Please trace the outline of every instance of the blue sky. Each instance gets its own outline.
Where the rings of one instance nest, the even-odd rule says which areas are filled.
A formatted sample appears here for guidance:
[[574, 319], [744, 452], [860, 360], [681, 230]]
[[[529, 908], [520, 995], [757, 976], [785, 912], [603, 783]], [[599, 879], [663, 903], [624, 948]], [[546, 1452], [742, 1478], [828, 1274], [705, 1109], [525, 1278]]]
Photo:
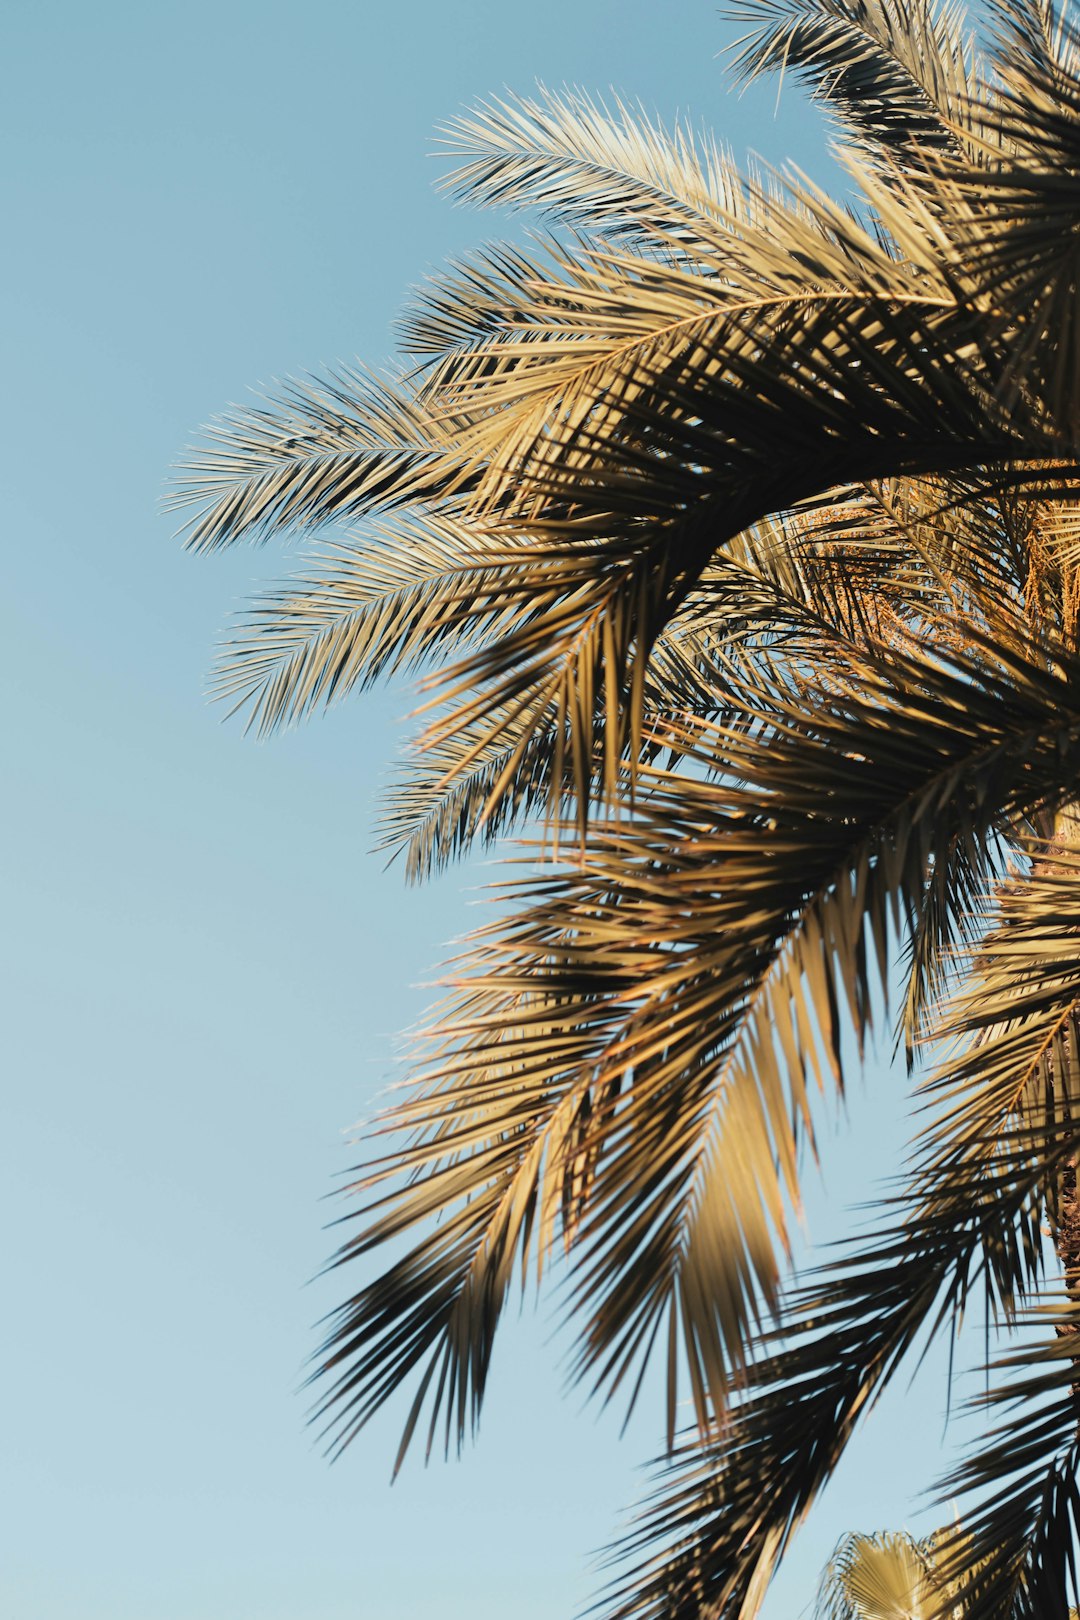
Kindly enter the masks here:
[[[638, 0], [458, 0], [457, 4], [52, 3], [8, 0], [0, 105], [3, 128], [3, 673], [9, 749], [4, 795], [4, 1286], [1, 1614], [33, 1620], [568, 1620], [598, 1588], [588, 1561], [638, 1494], [663, 1421], [658, 1397], [619, 1439], [619, 1422], [564, 1391], [552, 1303], [509, 1322], [479, 1443], [457, 1463], [410, 1466], [390, 1489], [399, 1407], [331, 1469], [314, 1444], [297, 1384], [340, 1283], [308, 1283], [330, 1251], [328, 1189], [350, 1161], [347, 1133], [395, 1071], [395, 1036], [423, 1012], [422, 981], [470, 919], [481, 866], [411, 891], [371, 853], [375, 798], [398, 746], [407, 692], [377, 693], [272, 744], [255, 745], [201, 698], [216, 636], [245, 596], [292, 565], [278, 553], [186, 557], [157, 508], [168, 466], [201, 422], [254, 385], [342, 359], [384, 360], [404, 292], [449, 252], [513, 226], [453, 209], [432, 189], [434, 125], [485, 92], [572, 83], [706, 120], [735, 147], [822, 168], [820, 133], [793, 93], [729, 96], [717, 53], [733, 33], [709, 3], [663, 7]], [[911, 1502], [938, 1469], [943, 1391], [932, 1379], [894, 1397], [799, 1544], [765, 1611], [769, 1620], [801, 1614], [840, 1529], [931, 1523]], [[877, 1068], [856, 1095], [811, 1214], [814, 1236], [838, 1233], [892, 1163], [900, 1132], [897, 1082]]]

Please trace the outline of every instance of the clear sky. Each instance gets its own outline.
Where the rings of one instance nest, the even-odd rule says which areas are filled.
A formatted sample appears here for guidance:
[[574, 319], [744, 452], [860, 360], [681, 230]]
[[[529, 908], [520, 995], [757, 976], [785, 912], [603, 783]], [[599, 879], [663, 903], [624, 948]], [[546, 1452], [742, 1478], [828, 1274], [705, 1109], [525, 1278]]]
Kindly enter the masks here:
[[[423, 978], [469, 921], [479, 866], [411, 892], [370, 853], [375, 799], [399, 740], [408, 693], [375, 694], [280, 740], [257, 746], [202, 701], [215, 637], [242, 598], [292, 564], [268, 552], [188, 558], [156, 509], [169, 464], [200, 423], [253, 385], [343, 359], [383, 360], [404, 292], [448, 252], [514, 225], [453, 209], [433, 191], [433, 126], [484, 92], [570, 82], [706, 119], [735, 146], [822, 169], [820, 133], [792, 91], [733, 98], [716, 55], [734, 32], [706, 0], [663, 6], [638, 0], [456, 0], [267, 0], [7, 1], [0, 89], [2, 219], [3, 672], [7, 743], [3, 812], [3, 1441], [0, 1447], [0, 1616], [23, 1620], [570, 1620], [599, 1585], [589, 1561], [637, 1496], [663, 1421], [657, 1398], [619, 1440], [618, 1414], [598, 1414], [564, 1390], [551, 1302], [508, 1325], [480, 1441], [458, 1462], [411, 1466], [389, 1487], [399, 1407], [331, 1469], [314, 1446], [297, 1383], [341, 1281], [305, 1286], [332, 1248], [325, 1195], [350, 1161], [346, 1134], [395, 1072], [394, 1037], [424, 1010]], [[942, 1388], [923, 1379], [886, 1405], [768, 1600], [768, 1620], [801, 1614], [840, 1530], [934, 1522], [911, 1503], [939, 1466]], [[811, 1210], [813, 1234], [841, 1232], [898, 1145], [897, 1087], [877, 1069], [856, 1097]]]

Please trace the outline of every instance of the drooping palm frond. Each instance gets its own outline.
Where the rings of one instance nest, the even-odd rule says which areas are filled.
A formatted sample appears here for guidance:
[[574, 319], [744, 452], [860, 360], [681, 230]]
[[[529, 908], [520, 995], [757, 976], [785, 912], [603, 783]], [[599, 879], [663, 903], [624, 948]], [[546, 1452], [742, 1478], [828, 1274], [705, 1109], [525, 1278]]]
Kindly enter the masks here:
[[[974, 961], [951, 1008], [934, 1035], [954, 1049], [924, 1085], [934, 1106], [935, 1122], [928, 1138], [947, 1158], [983, 1154], [995, 1122], [1012, 1128], [1036, 1125], [1051, 1135], [1055, 1129], [1067, 1132], [1080, 1117], [1080, 1054], [1077, 1047], [1080, 992], [1080, 853], [1075, 845], [1028, 845], [1028, 870], [1014, 872], [1004, 884], [986, 919], [990, 926], [972, 945]], [[1052, 1182], [1046, 1192], [1052, 1207], [1054, 1200]]]
[[[987, 293], [987, 240], [973, 190], [947, 176], [940, 181], [942, 207], [955, 200], [955, 231], [946, 232], [919, 190], [894, 176], [886, 189], [868, 175], [863, 180], [892, 245], [807, 187], [786, 197], [742, 185], [740, 209], [721, 221], [723, 245], [674, 262], [612, 243], [557, 244], [540, 256], [502, 255], [455, 287], [442, 287], [428, 321], [432, 363], [415, 387], [378, 394], [338, 383], [239, 421], [194, 469], [183, 497], [198, 504], [197, 544], [222, 544], [240, 535], [360, 516], [402, 502], [443, 510], [453, 500], [472, 523], [483, 512], [516, 546], [498, 581], [509, 628], [462, 665], [451, 730], [489, 715], [491, 736], [508, 707], [538, 733], [571, 725], [576, 799], [585, 806], [594, 784], [599, 716], [605, 716], [602, 774], [610, 790], [618, 760], [637, 754], [644, 721], [644, 679], [652, 650], [719, 554], [761, 519], [837, 488], [892, 477], [1010, 466], [1009, 478], [1037, 478], [1063, 446], [1057, 418], [1029, 404], [1043, 386], [1035, 329], [1013, 341], [1019, 306]], [[1003, 216], [992, 243], [994, 275], [1007, 288], [1060, 249], [1063, 224], [1010, 233]], [[602, 158], [631, 137], [625, 110], [610, 128], [595, 108], [580, 139]], [[282, 713], [304, 708], [309, 671], [303, 659], [277, 682], [273, 704]], [[686, 164], [685, 146], [652, 127], [642, 138], [655, 163]], [[1068, 417], [1067, 383], [1050, 377], [1058, 416]]]
[[[380, 677], [405, 671], [449, 669], [444, 681], [457, 683], [464, 651], [496, 641], [541, 610], [543, 599], [506, 597], [502, 582], [531, 557], [495, 526], [484, 528], [449, 510], [420, 519], [400, 514], [358, 541], [341, 542], [315, 557], [317, 568], [249, 607], [222, 650], [211, 691], [248, 715], [248, 725], [263, 734], [361, 690]], [[895, 603], [948, 606], [932, 579], [905, 577], [906, 558], [894, 561], [883, 538], [861, 552], [858, 588], [852, 589], [852, 561], [845, 555], [828, 567], [832, 533], [819, 515], [801, 545], [781, 527], [767, 524], [742, 535], [706, 569], [683, 614], [657, 640], [644, 676], [645, 758], [655, 757], [663, 722], [723, 715], [729, 694], [763, 661], [773, 679], [783, 674], [776, 656], [782, 647], [788, 664], [830, 652], [835, 664], [880, 644], [884, 593]], [[452, 700], [447, 714], [431, 713], [408, 768], [391, 796], [384, 824], [384, 848], [408, 850], [410, 877], [465, 849], [477, 831], [491, 838], [563, 795], [568, 810], [573, 774], [557, 787], [575, 744], [575, 729], [553, 716], [541, 722], [513, 702], [483, 706], [468, 725]], [[840, 497], [830, 516], [833, 528], [853, 521]], [[845, 497], [862, 511], [874, 501], [860, 491]], [[874, 627], [864, 619], [871, 602]]]
[[[1019, 1327], [1040, 1330], [1041, 1338], [1002, 1355], [989, 1370], [1006, 1378], [973, 1403], [984, 1417], [989, 1413], [998, 1419], [974, 1453], [942, 1484], [945, 1491], [975, 1498], [958, 1531], [943, 1539], [938, 1555], [943, 1575], [955, 1579], [968, 1569], [965, 1613], [982, 1620], [1070, 1620], [1073, 1605], [1080, 1601], [1075, 1549], [1080, 1541], [1080, 1491], [1076, 1478], [1080, 1460], [1080, 1400], [1078, 1396], [1077, 1340], [1080, 1318], [1075, 1302], [1052, 1304], [1021, 1319]], [[952, 1611], [944, 1601], [933, 1610], [932, 1620], [946, 1620]]]
[[[574, 814], [573, 777], [567, 763], [573, 746], [573, 733], [565, 723], [560, 736], [553, 723], [540, 729], [522, 714], [496, 712], [467, 727], [440, 728], [437, 740], [422, 734], [388, 793], [380, 827], [379, 847], [394, 856], [404, 853], [407, 879], [419, 880], [465, 853], [476, 839], [489, 845], [529, 818], [546, 816], [555, 800], [567, 821]], [[642, 764], [662, 756], [671, 768], [686, 743], [686, 727], [696, 720], [720, 718], [725, 713], [730, 682], [719, 647], [714, 651], [708, 638], [685, 626], [664, 636], [654, 650], [645, 684]]]
[[[703, 1425], [722, 1407], [761, 1304], [776, 1304], [785, 1201], [797, 1198], [798, 1120], [808, 1123], [812, 1077], [838, 1068], [842, 1017], [864, 1032], [876, 982], [885, 975], [892, 911], [916, 934], [931, 904], [939, 947], [961, 923], [954, 913], [994, 874], [994, 828], [1011, 824], [1080, 780], [1080, 719], [1067, 680], [1030, 669], [1025, 687], [975, 666], [960, 677], [930, 663], [912, 673], [899, 658], [857, 692], [825, 693], [811, 723], [797, 709], [782, 725], [772, 711], [746, 728], [700, 727], [694, 751], [712, 780], [644, 772], [648, 788], [631, 818], [597, 829], [573, 869], [546, 872], [520, 893], [525, 909], [479, 938], [453, 1008], [435, 1032], [445, 1050], [414, 1097], [390, 1112], [385, 1127], [415, 1134], [368, 1178], [380, 1191], [364, 1234], [343, 1248], [341, 1259], [356, 1258], [443, 1210], [446, 1218], [384, 1276], [341, 1309], [323, 1363], [336, 1379], [322, 1406], [343, 1443], [389, 1393], [427, 1363], [420, 1390], [457, 1430], [481, 1398], [498, 1316], [516, 1267], [543, 1260], [574, 1164], [589, 1161], [588, 1187], [569, 1224], [579, 1272], [575, 1300], [587, 1319], [579, 1370], [606, 1391], [631, 1382], [647, 1348], [668, 1333], [689, 1364], [692, 1394]], [[744, 1185], [734, 1226], [724, 1212], [734, 1175]], [[721, 1146], [735, 1108], [740, 1125], [737, 1152]], [[1016, 1286], [1012, 1260], [995, 1280], [1003, 1295]], [[964, 1172], [985, 1175], [985, 1143]], [[384, 1183], [423, 1172], [385, 1198]], [[938, 1245], [945, 1216], [935, 1205], [931, 1225]], [[669, 1414], [676, 1398], [671, 1360]]]
[[[944, 1029], [961, 1047], [932, 1083], [961, 1103], [947, 1108], [935, 1129], [939, 1143], [948, 1141], [957, 1155], [971, 1155], [973, 1138], [983, 1135], [982, 1150], [994, 1112], [1041, 1143], [1047, 1160], [1035, 1207], [1045, 1211], [1048, 1233], [1056, 1237], [1069, 1216], [1062, 1199], [1062, 1176], [1073, 1176], [1080, 1108], [1080, 856], [1070, 810], [1064, 839], [1030, 848], [1028, 870], [1005, 885], [995, 926], [980, 946], [974, 971]], [[1055, 1331], [1054, 1341], [1011, 1351], [995, 1368], [1025, 1375], [996, 1386], [977, 1403], [991, 1411], [1012, 1410], [942, 1488], [973, 1492], [974, 1505], [963, 1521], [964, 1545], [955, 1534], [942, 1549], [942, 1569], [953, 1577], [965, 1562], [978, 1568], [967, 1602], [972, 1613], [1023, 1619], [1053, 1615], [1068, 1620], [1071, 1600], [1079, 1598], [1074, 1563], [1080, 1504], [1074, 1477], [1080, 1457], [1079, 1338], [1075, 1279], [1066, 1274], [1066, 1301], [1019, 1314], [1017, 1328]]]
[[[1045, 1284], [1046, 1253], [1040, 1224], [1055, 1208], [1057, 1178], [1080, 1149], [1080, 1111], [1077, 1096], [1076, 1018], [1080, 1007], [1080, 907], [1076, 850], [1043, 851], [1024, 876], [1006, 880], [990, 933], [973, 947], [977, 968], [938, 1035], [957, 1048], [927, 1085], [936, 1108], [923, 1136], [913, 1207], [865, 1249], [824, 1270], [791, 1298], [776, 1337], [777, 1347], [747, 1369], [748, 1392], [712, 1451], [687, 1450], [626, 1553], [632, 1558], [644, 1550], [656, 1559], [632, 1568], [614, 1613], [627, 1619], [696, 1617], [700, 1609], [727, 1620], [756, 1592], [834, 1469], [856, 1424], [920, 1336], [937, 1332], [962, 1313], [975, 1286], [983, 1291], [991, 1320], [1022, 1324], [1024, 1308]], [[977, 1544], [962, 1557], [981, 1561], [1010, 1536], [1008, 1557], [987, 1564], [984, 1585], [964, 1599], [969, 1620], [999, 1616], [1000, 1579], [1021, 1590], [1036, 1530], [1039, 1467], [1052, 1495], [1058, 1488], [1054, 1449], [1012, 1450], [1005, 1430], [965, 1468], [961, 1479], [974, 1489], [1005, 1480], [997, 1519], [961, 1522]], [[1060, 1536], [1043, 1557], [1045, 1580], [1067, 1546]], [[764, 1500], [758, 1486], [762, 1477], [781, 1482]], [[1057, 1399], [1065, 1374], [1050, 1373], [1051, 1394]], [[671, 1553], [655, 1558], [656, 1542], [674, 1539]], [[951, 1581], [960, 1569], [946, 1561], [942, 1571]]]
[[850, 0], [751, 0], [728, 8], [733, 21], [749, 24], [749, 31], [735, 48], [733, 70], [744, 81], [772, 72], [790, 70], [808, 82], [831, 114], [860, 141], [895, 158], [922, 159], [937, 149], [967, 159], [978, 147], [971, 137], [973, 107], [980, 90], [973, 43], [958, 8], [925, 0], [883, 0], [864, 6]]
[[1028, 1135], [1012, 1155], [999, 1150], [990, 1170], [969, 1159], [949, 1181], [927, 1182], [927, 1199], [859, 1253], [822, 1271], [789, 1300], [772, 1349], [746, 1369], [746, 1394], [733, 1404], [730, 1421], [710, 1448], [691, 1442], [666, 1465], [661, 1487], [618, 1552], [625, 1571], [611, 1597], [610, 1620], [743, 1620], [751, 1615], [794, 1531], [801, 1525], [842, 1458], [852, 1434], [898, 1368], [923, 1342], [956, 1319], [977, 1283], [989, 1284], [987, 1253], [994, 1255], [993, 1295], [1027, 1298], [1043, 1276], [1042, 1236], [1030, 1217], [1048, 1167], [1064, 1164], [1080, 1144], [1080, 1133], [1051, 1142]]

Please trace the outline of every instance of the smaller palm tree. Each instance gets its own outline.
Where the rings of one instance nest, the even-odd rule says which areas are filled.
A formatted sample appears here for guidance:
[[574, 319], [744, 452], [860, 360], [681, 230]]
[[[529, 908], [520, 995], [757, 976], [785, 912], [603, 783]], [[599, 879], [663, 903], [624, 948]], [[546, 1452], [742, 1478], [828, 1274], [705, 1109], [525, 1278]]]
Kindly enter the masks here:
[[954, 1613], [963, 1614], [963, 1581], [945, 1582], [938, 1567], [936, 1535], [919, 1541], [906, 1532], [882, 1532], [872, 1534], [850, 1533], [840, 1540], [823, 1574], [814, 1611], [814, 1620], [934, 1620], [935, 1616], [948, 1612], [947, 1597], [955, 1598]]
[[[905, 1532], [853, 1533], [841, 1538], [823, 1574], [814, 1611], [814, 1620], [935, 1620], [945, 1614], [963, 1620], [977, 1587], [981, 1564], [956, 1575], [958, 1544], [963, 1532], [946, 1529], [919, 1540]], [[1069, 1609], [1069, 1620], [1080, 1620], [1080, 1610]], [[1013, 1620], [1022, 1620], [1019, 1608]]]

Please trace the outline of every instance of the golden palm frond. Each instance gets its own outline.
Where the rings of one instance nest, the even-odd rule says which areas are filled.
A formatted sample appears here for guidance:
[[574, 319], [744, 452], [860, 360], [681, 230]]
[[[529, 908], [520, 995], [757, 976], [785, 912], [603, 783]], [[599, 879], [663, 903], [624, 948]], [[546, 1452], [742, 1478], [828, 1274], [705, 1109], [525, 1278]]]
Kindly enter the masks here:
[[[1080, 1530], [1080, 1494], [1076, 1477], [1080, 1461], [1075, 1334], [1080, 1330], [1080, 1314], [1074, 1301], [1056, 1302], [1025, 1313], [1017, 1325], [1042, 1336], [991, 1362], [989, 1372], [1003, 1378], [972, 1404], [984, 1418], [998, 1418], [974, 1453], [943, 1484], [943, 1490], [973, 1497], [974, 1503], [961, 1528], [945, 1538], [939, 1549], [939, 1568], [954, 1582], [967, 1572], [965, 1613], [1039, 1620], [1052, 1616], [1069, 1620], [1080, 1594], [1075, 1551]], [[947, 1620], [953, 1611], [944, 1601], [934, 1609], [932, 1620]]]
[[743, 183], [732, 161], [706, 132], [680, 122], [670, 131], [651, 120], [641, 107], [630, 107], [616, 97], [613, 109], [580, 91], [556, 93], [541, 87], [534, 98], [490, 99], [443, 126], [441, 147], [458, 162], [442, 179], [443, 188], [469, 205], [534, 210], [586, 232], [597, 231], [610, 241], [625, 239], [648, 251], [715, 254], [726, 246], [732, 221], [744, 207]]
[[[956, 201], [950, 238], [906, 181], [892, 177], [887, 195], [865, 176], [893, 245], [805, 187], [787, 197], [742, 183], [740, 207], [729, 215], [724, 251], [699, 251], [691, 265], [606, 244], [555, 244], [539, 257], [501, 256], [489, 265], [482, 299], [475, 276], [438, 294], [438, 350], [414, 392], [337, 384], [299, 391], [279, 418], [265, 409], [225, 424], [182, 495], [201, 507], [193, 540], [202, 545], [409, 504], [442, 508], [451, 500], [474, 523], [481, 513], [514, 539], [501, 578], [501, 606], [515, 623], [463, 665], [457, 724], [511, 704], [535, 727], [550, 727], [560, 713], [573, 728], [578, 799], [589, 798], [598, 712], [618, 719], [605, 727], [604, 769], [609, 790], [617, 760], [641, 742], [645, 667], [658, 638], [690, 598], [713, 559], [762, 517], [881, 474], [945, 473], [998, 465], [997, 481], [1035, 480], [1062, 445], [1055, 421], [1028, 403], [1039, 357], [1014, 343], [1015, 311], [986, 302], [987, 234], [963, 179], [943, 178], [941, 198]], [[1018, 286], [1032, 257], [1061, 252], [1061, 217], [1052, 230], [996, 233], [995, 285]], [[736, 182], [709, 163], [702, 170], [722, 214]], [[685, 146], [652, 129], [649, 139], [683, 163]], [[299, 668], [277, 685], [281, 707], [306, 674]], [[585, 139], [593, 139], [603, 116], [595, 109]]]
[[196, 510], [185, 522], [189, 549], [206, 552], [241, 540], [258, 541], [290, 531], [305, 533], [363, 512], [378, 512], [416, 501], [441, 501], [457, 483], [458, 469], [435, 424], [406, 391], [392, 381], [342, 369], [319, 381], [293, 381], [258, 406], [233, 410], [204, 429], [204, 440], [178, 464], [175, 491], [167, 504], [172, 511]]

